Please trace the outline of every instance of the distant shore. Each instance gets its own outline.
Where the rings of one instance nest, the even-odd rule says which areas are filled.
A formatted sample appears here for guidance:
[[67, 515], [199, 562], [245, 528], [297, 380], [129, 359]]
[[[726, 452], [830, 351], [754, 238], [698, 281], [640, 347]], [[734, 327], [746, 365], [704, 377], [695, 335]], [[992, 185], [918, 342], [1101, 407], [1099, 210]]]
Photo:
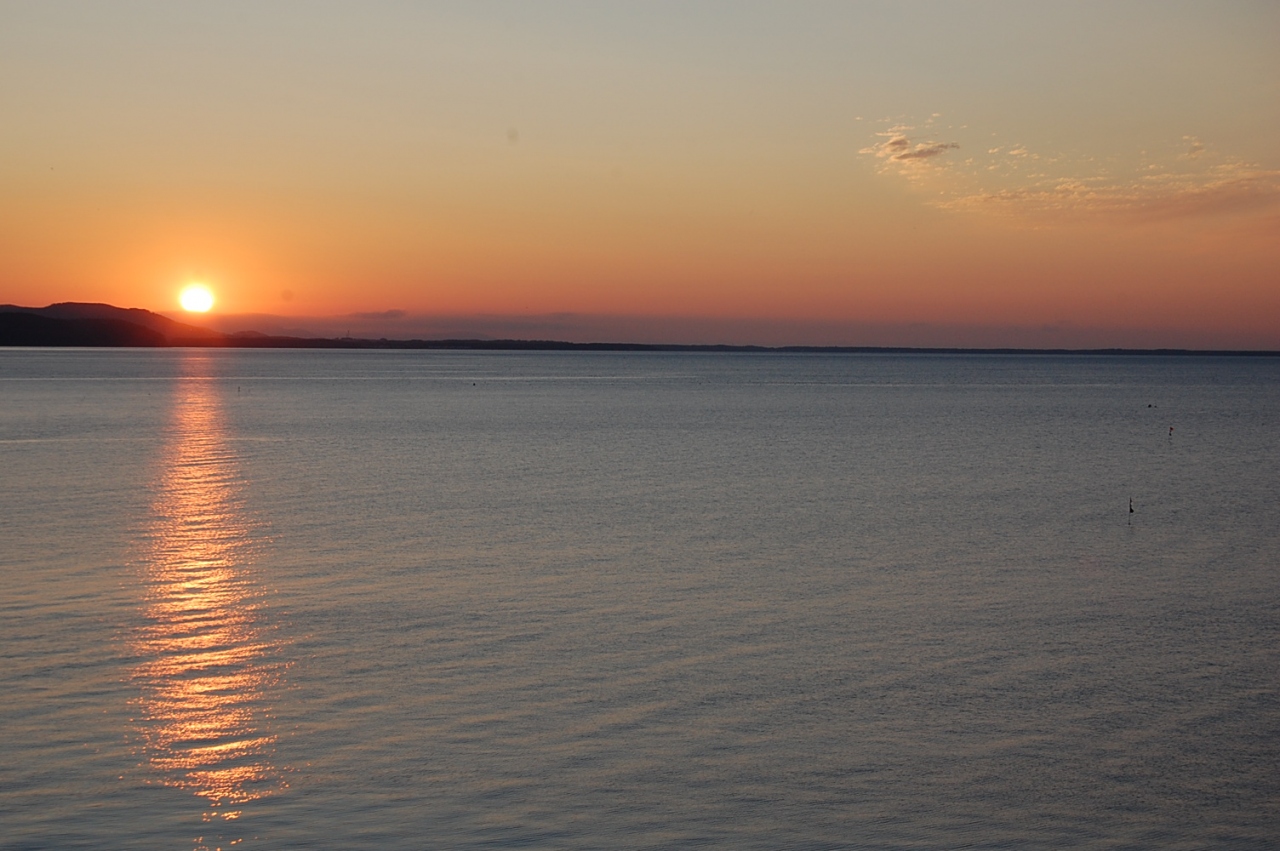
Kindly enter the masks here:
[[868, 354], [1048, 354], [1223, 356], [1278, 357], [1280, 351], [1256, 350], [1149, 348], [1001, 348], [940, 347], [690, 344], [607, 342], [575, 342], [551, 340], [499, 339], [390, 339], [299, 337], [244, 332], [227, 334], [181, 323], [146, 310], [121, 308], [102, 304], [63, 303], [39, 309], [0, 304], [0, 347], [225, 348], [445, 350], [497, 351], [542, 351], [763, 353]]

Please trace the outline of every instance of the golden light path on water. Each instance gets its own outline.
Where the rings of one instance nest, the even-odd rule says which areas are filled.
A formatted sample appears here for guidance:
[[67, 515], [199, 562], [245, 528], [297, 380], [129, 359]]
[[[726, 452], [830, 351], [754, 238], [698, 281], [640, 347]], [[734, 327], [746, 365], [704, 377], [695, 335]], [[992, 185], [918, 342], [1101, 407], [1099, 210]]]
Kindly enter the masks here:
[[243, 508], [237, 459], [228, 442], [216, 383], [203, 375], [203, 357], [193, 354], [175, 395], [169, 442], [154, 502], [148, 549], [144, 563], [145, 595], [143, 624], [134, 637], [134, 651], [140, 661], [132, 674], [141, 691], [137, 725], [151, 781], [191, 791], [205, 802], [204, 821], [238, 819], [247, 803], [274, 794], [288, 785], [273, 760], [278, 739], [266, 722], [271, 693], [280, 683], [282, 664], [278, 646], [260, 620], [260, 593], [250, 575], [254, 547], [251, 527]]

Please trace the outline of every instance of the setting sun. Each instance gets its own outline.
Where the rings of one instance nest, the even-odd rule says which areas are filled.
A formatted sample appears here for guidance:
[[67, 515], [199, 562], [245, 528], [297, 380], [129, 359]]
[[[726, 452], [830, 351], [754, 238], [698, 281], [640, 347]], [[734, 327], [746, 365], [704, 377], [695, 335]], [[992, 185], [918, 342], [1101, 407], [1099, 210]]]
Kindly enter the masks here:
[[184, 310], [192, 312], [208, 312], [214, 304], [214, 295], [209, 288], [201, 284], [192, 284], [183, 289], [179, 297], [180, 303]]

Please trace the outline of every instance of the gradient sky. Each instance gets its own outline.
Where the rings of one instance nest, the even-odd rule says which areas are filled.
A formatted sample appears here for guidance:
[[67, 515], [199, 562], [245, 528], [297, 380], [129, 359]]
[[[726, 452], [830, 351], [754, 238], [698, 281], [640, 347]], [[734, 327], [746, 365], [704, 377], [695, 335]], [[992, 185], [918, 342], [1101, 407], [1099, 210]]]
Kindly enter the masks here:
[[220, 313], [321, 317], [394, 336], [454, 332], [671, 341], [941, 345], [1100, 345], [1280, 348], [1280, 4], [1272, 2], [914, 2], [0, 3], [0, 302], [100, 301], [174, 312], [180, 286], [197, 277], [217, 291]]

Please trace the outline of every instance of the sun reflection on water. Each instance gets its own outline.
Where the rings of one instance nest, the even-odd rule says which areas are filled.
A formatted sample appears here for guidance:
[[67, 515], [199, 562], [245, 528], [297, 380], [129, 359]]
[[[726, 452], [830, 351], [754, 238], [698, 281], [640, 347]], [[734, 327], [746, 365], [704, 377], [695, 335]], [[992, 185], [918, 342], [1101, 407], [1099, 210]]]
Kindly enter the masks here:
[[282, 666], [280, 647], [261, 620], [261, 594], [248, 571], [254, 556], [253, 530], [243, 506], [237, 460], [227, 438], [216, 384], [194, 375], [179, 382], [163, 474], [158, 484], [144, 568], [145, 596], [143, 624], [134, 635], [134, 651], [140, 660], [133, 673], [140, 688], [138, 730], [152, 781], [191, 791], [205, 801], [204, 820], [239, 818], [245, 804], [274, 794], [288, 785], [274, 761], [278, 737], [268, 727], [270, 695], [280, 684]]

